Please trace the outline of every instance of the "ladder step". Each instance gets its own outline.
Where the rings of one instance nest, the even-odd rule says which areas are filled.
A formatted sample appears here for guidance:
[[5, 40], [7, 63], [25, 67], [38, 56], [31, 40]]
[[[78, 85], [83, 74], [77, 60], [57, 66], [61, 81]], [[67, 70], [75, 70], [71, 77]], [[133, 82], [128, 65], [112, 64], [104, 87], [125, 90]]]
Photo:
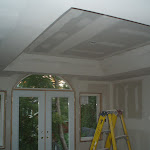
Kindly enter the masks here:
[[103, 131], [102, 132], [102, 133], [106, 133], [106, 134], [110, 133], [110, 130], [105, 130]]
[[125, 139], [129, 136], [125, 135], [122, 135], [115, 138], [117, 140], [121, 139]]

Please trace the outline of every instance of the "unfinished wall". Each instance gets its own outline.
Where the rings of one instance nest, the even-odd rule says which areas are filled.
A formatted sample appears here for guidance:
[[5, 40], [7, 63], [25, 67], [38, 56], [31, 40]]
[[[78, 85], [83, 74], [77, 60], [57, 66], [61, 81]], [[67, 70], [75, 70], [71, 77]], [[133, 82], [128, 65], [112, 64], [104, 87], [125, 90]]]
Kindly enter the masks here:
[[[110, 109], [110, 98], [109, 96], [111, 92], [110, 87], [110, 83], [106, 82], [88, 81], [79, 80], [78, 78], [70, 77], [64, 77], [64, 79], [66, 79], [72, 87], [75, 92], [76, 104], [76, 133], [75, 131], [76, 137], [76, 150], [84, 150], [82, 149], [88, 150], [90, 147], [91, 142], [80, 142], [80, 119], [79, 96], [80, 92], [98, 93], [102, 93], [102, 106], [103, 110]], [[25, 76], [24, 74], [20, 75], [16, 74], [16, 75], [9, 77], [0, 77], [0, 90], [5, 90], [7, 91], [6, 110], [6, 134], [5, 138], [6, 142], [6, 148], [3, 150], [11, 150], [11, 104], [12, 90], [15, 84], [19, 81]], [[103, 143], [101, 143], [103, 142], [99, 143], [99, 147], [101, 147]]]
[[11, 103], [12, 89], [14, 85], [15, 85], [18, 80], [19, 82], [20, 75], [13, 75], [15, 76], [7, 77], [0, 77], [0, 90], [5, 90], [7, 92], [6, 99], [6, 127], [5, 125], [6, 129], [5, 142], [6, 144], [4, 145], [6, 145], [4, 150], [10, 150], [10, 146], [11, 142], [10, 144], [11, 126]]
[[[149, 92], [150, 86], [150, 76], [126, 80], [113, 83], [113, 100], [114, 108], [121, 109], [124, 111], [124, 115], [129, 135], [131, 142], [132, 150], [136, 150], [149, 149], [150, 147], [149, 140], [150, 142], [150, 130], [148, 127], [150, 124], [150, 108], [149, 110], [150, 102], [150, 98], [149, 100], [150, 94], [150, 90]], [[127, 150], [125, 141], [118, 141], [118, 148], [120, 149]], [[117, 125], [116, 135], [122, 135], [123, 133], [121, 129], [121, 125], [119, 121], [118, 120]]]
[[119, 83], [114, 84], [114, 90], [113, 88], [114, 93], [113, 97], [114, 101], [114, 105], [116, 109], [121, 109], [125, 111], [125, 117], [128, 118], [133, 119], [131, 118], [141, 119], [142, 117], [142, 81], [140, 80], [136, 81], [134, 81]]
[[[111, 109], [115, 108], [124, 110], [124, 114], [127, 127], [129, 134], [131, 140], [132, 150], [136, 150], [149, 149], [150, 147], [149, 140], [150, 142], [150, 128], [149, 130], [150, 122], [150, 108], [149, 110], [150, 102], [150, 91], [149, 93], [150, 85], [150, 76], [146, 76], [144, 77], [127, 80], [119, 81], [111, 83], [107, 82], [87, 81], [80, 80], [74, 77], [64, 77], [70, 84], [75, 91], [76, 103], [76, 140], [76, 150], [84, 150], [82, 149], [89, 150], [91, 142], [80, 142], [80, 117], [79, 96], [80, 92], [98, 93], [102, 93], [102, 106], [103, 110]], [[16, 75], [9, 77], [0, 77], [0, 90], [7, 90], [6, 113], [6, 150], [10, 150], [11, 144], [10, 140], [11, 138], [11, 97], [11, 93], [12, 89], [16, 82], [20, 80], [22, 75]], [[123, 141], [118, 141], [118, 149], [126, 150], [126, 143]], [[118, 120], [117, 125], [116, 136], [122, 134], [121, 125]], [[98, 147], [98, 148], [103, 146], [103, 141], [100, 141]]]

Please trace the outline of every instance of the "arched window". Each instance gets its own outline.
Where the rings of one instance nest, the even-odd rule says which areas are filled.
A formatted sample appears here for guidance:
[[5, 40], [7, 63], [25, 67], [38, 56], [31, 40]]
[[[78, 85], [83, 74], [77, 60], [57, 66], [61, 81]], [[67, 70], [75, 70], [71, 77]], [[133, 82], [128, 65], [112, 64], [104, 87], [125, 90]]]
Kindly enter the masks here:
[[71, 89], [70, 87], [61, 77], [53, 75], [31, 75], [27, 77], [22, 80], [17, 84], [16, 88], [44, 88], [59, 89]]

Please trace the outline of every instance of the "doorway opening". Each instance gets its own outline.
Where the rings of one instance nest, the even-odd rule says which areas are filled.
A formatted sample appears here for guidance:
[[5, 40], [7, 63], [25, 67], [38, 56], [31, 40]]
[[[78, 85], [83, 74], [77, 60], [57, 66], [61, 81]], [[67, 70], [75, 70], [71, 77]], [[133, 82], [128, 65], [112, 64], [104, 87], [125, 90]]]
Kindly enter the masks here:
[[61, 77], [52, 75], [30, 75], [22, 80], [18, 83], [13, 91], [12, 115], [12, 150], [70, 150], [74, 150], [74, 93], [72, 90], [70, 85], [64, 80]]

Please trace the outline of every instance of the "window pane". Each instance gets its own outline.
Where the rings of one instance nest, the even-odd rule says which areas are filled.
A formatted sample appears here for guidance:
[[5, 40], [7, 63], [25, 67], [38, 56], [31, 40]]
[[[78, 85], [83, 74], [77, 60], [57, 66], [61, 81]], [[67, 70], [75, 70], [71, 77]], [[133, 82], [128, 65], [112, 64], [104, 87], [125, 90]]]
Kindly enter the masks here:
[[68, 98], [62, 97], [54, 97], [56, 98], [52, 98], [52, 150], [64, 150], [68, 149], [69, 141], [69, 134], [68, 130], [69, 126], [68, 109]]
[[96, 109], [96, 96], [81, 96], [81, 137], [90, 137], [94, 136], [95, 130], [97, 125], [96, 112], [97, 112]]
[[36, 97], [20, 97], [19, 100], [19, 150], [38, 150], [38, 98]]
[[31, 75], [27, 77], [21, 81], [20, 82], [17, 86], [17, 88], [45, 88], [60, 89], [70, 89], [69, 85], [62, 79], [60, 77], [52, 75]]

